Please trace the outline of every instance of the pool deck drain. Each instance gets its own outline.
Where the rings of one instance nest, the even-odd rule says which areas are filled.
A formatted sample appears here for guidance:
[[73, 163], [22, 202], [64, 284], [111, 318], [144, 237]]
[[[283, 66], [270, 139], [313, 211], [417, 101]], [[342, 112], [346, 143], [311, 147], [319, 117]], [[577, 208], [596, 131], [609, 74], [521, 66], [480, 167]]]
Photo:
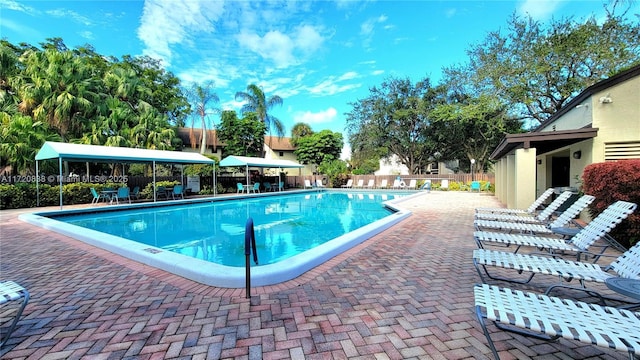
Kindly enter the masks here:
[[[486, 359], [491, 355], [473, 310], [473, 284], [480, 281], [471, 262], [474, 207], [500, 206], [494, 197], [478, 193], [432, 192], [403, 204], [413, 213], [408, 219], [295, 279], [280, 284], [254, 288], [252, 301], [246, 299], [244, 289], [227, 289], [208, 286], [144, 265], [70, 238], [21, 222], [17, 217], [23, 210], [0, 210], [0, 268], [3, 280], [14, 280], [28, 289], [32, 297], [14, 334], [0, 352], [2, 359], [280, 359]], [[490, 329], [502, 359], [549, 358], [626, 359], [626, 353], [564, 340], [548, 343]], [[518, 287], [538, 292], [556, 281], [554, 277], [539, 277], [535, 285]], [[606, 292], [605, 287], [595, 284], [591, 288]]]

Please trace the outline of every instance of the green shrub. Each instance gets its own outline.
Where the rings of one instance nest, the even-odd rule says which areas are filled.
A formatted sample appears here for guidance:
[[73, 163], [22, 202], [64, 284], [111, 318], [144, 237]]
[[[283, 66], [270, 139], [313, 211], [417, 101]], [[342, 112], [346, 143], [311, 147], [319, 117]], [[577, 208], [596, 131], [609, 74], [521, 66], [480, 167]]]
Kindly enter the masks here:
[[[153, 183], [148, 183], [146, 187], [140, 191], [139, 198], [144, 199], [152, 199], [154, 198], [153, 194], [154, 192]], [[179, 182], [177, 181], [160, 181], [156, 182], [156, 188], [160, 186], [169, 187], [174, 187], [174, 186], [179, 184]]]

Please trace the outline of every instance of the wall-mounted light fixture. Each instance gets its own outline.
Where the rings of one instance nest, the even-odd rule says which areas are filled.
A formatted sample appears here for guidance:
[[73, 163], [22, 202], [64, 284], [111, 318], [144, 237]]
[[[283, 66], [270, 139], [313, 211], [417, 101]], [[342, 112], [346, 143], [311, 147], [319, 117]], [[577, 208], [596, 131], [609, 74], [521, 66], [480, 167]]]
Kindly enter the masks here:
[[574, 159], [580, 159], [581, 157], [581, 151], [579, 150], [574, 152], [573, 153], [572, 155]]
[[600, 97], [599, 102], [602, 104], [606, 104], [611, 103], [613, 102], [611, 97], [610, 96], [609, 92], [606, 96], [604, 96]]
[[540, 159], [538, 159], [537, 162], [538, 165], [541, 165], [542, 164], [542, 160]]

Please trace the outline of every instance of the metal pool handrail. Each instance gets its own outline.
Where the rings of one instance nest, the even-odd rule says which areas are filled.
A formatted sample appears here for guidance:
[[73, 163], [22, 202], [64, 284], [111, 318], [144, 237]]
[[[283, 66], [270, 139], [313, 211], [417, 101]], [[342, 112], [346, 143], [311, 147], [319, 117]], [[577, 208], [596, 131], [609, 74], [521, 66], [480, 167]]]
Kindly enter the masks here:
[[253, 259], [255, 264], [258, 265], [258, 260], [256, 246], [254, 227], [252, 218], [248, 218], [245, 227], [245, 261], [246, 283], [246, 293], [245, 298], [250, 299], [251, 297], [251, 290], [250, 292], [251, 284], [250, 259], [251, 253], [253, 249]]

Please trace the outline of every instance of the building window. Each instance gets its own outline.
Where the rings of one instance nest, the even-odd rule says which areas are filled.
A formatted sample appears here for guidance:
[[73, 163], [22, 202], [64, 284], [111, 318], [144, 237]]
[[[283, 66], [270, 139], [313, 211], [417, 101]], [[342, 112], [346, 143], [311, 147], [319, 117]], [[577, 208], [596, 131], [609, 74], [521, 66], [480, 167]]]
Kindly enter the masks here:
[[282, 151], [280, 151], [279, 154], [280, 157], [283, 157], [284, 156], [284, 152]]

